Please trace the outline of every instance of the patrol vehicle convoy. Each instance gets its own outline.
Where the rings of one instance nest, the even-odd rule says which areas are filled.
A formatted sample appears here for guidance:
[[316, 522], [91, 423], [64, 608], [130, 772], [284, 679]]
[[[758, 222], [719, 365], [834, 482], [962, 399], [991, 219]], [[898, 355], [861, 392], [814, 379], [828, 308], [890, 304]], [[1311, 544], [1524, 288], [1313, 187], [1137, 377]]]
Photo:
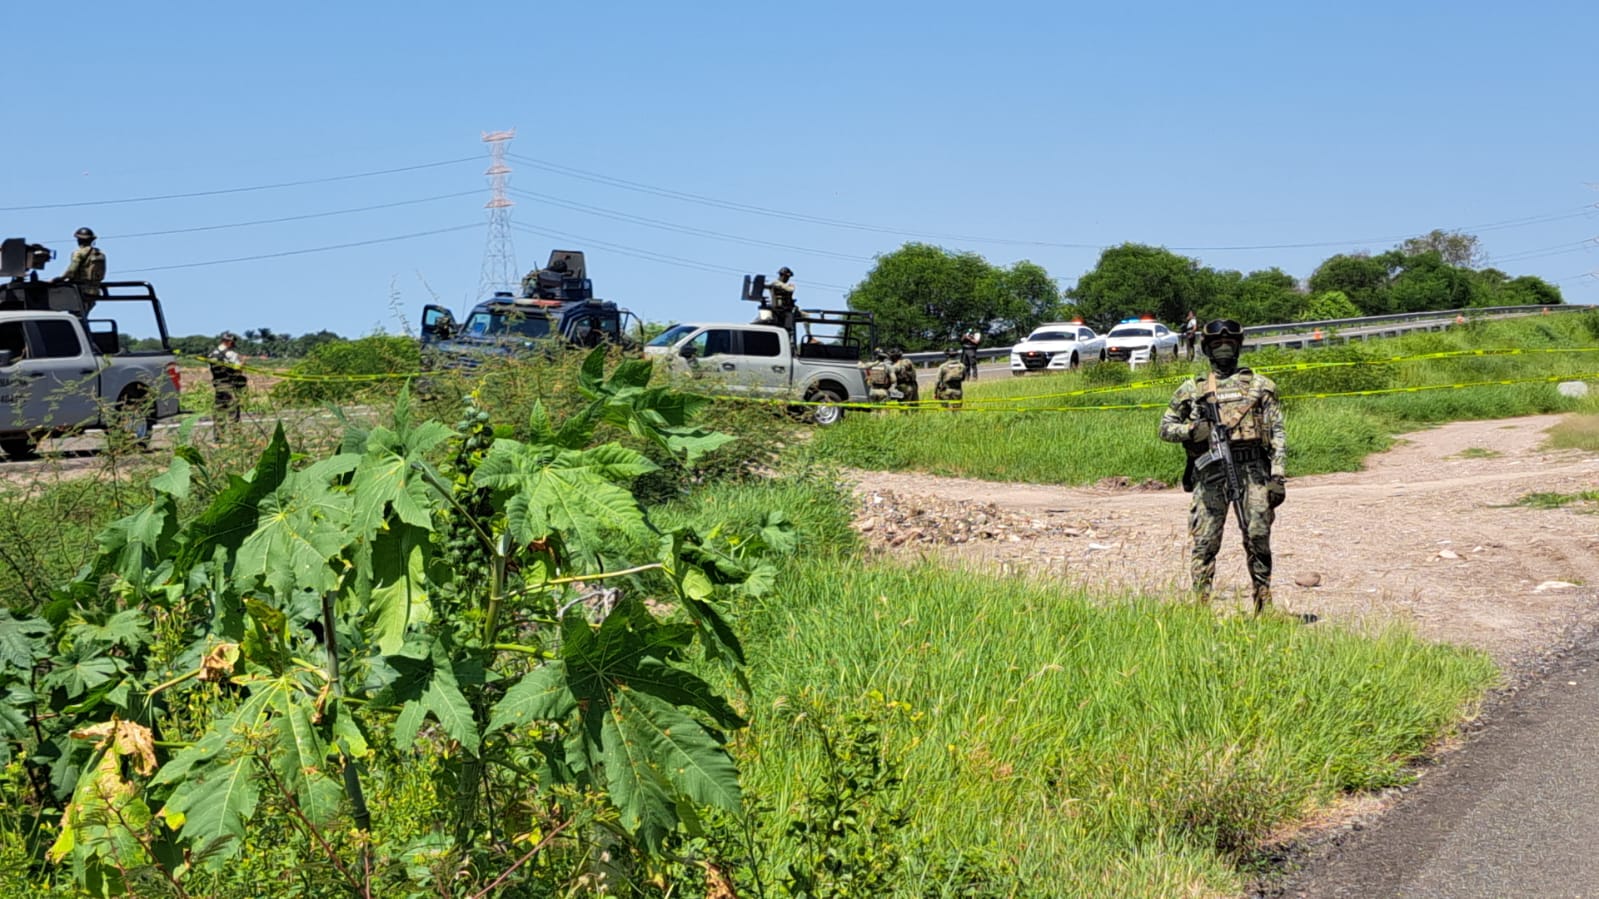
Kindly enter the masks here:
[[1010, 354], [1010, 367], [1013, 374], [1018, 376], [1029, 373], [1073, 370], [1086, 363], [1098, 363], [1106, 358], [1105, 337], [1098, 335], [1080, 320], [1068, 322], [1043, 324], [1034, 329], [1025, 339], [1012, 347]]
[[[51, 258], [50, 251], [20, 239], [8, 239], [0, 250], [0, 277], [13, 279], [0, 284], [0, 452], [13, 461], [34, 457], [39, 440], [92, 428], [122, 431], [138, 445], [147, 444], [156, 421], [179, 414], [180, 379], [160, 303], [151, 284], [143, 282], [102, 282], [87, 291], [76, 281], [43, 281], [31, 274]], [[90, 316], [115, 304], [147, 304], [159, 334], [160, 350], [139, 352], [124, 351], [116, 319]]]

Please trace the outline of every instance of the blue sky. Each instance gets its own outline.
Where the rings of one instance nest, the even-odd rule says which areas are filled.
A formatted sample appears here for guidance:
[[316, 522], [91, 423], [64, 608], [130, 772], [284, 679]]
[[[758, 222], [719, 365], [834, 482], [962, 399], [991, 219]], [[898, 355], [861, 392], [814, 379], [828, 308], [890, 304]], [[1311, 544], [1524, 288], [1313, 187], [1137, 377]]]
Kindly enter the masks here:
[[585, 250], [597, 291], [653, 321], [750, 316], [738, 297], [740, 273], [794, 268], [802, 306], [832, 306], [869, 271], [872, 258], [913, 239], [980, 253], [999, 265], [1030, 258], [1067, 286], [1094, 265], [1099, 248], [1129, 241], [1166, 245], [1213, 266], [1247, 271], [1276, 265], [1301, 278], [1333, 252], [1382, 249], [1436, 227], [1476, 230], [1497, 267], [1558, 282], [1569, 301], [1599, 304], [1599, 122], [1592, 100], [1599, 3], [1230, 4], [1218, 11], [1194, 4], [808, 3], [779, 8], [747, 3], [427, 4], [378, 4], [80, 3], [9, 42], [12, 111], [0, 178], [0, 231], [70, 250], [74, 228], [93, 226], [115, 277], [155, 282], [175, 334], [268, 327], [278, 331], [401, 332], [429, 300], [460, 310], [478, 295], [487, 236], [486, 131], [512, 128], [512, 233], [519, 270], [535, 267], [555, 247]]

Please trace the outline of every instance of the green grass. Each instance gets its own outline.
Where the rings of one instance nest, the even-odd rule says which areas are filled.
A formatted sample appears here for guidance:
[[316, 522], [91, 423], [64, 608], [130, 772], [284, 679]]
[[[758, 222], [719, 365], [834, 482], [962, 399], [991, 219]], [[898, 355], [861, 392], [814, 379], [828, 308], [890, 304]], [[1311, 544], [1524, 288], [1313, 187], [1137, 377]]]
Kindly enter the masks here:
[[737, 615], [752, 665], [751, 728], [740, 734], [737, 752], [752, 805], [766, 809], [757, 837], [776, 866], [798, 851], [782, 822], [809, 801], [829, 767], [816, 728], [843, 734], [851, 717], [867, 715], [903, 779], [910, 820], [891, 839], [904, 860], [898, 895], [950, 895], [950, 859], [975, 860], [984, 895], [1096, 896], [1237, 895], [1257, 840], [1347, 792], [1404, 782], [1404, 765], [1446, 732], [1497, 677], [1491, 661], [1476, 652], [1426, 644], [1398, 629], [1366, 634], [1284, 620], [1257, 620], [1155, 599], [1107, 598], [925, 565], [860, 564], [847, 503], [821, 478], [708, 490], [702, 503], [660, 510], [658, 521], [755, 521], [768, 510], [785, 509], [802, 524], [801, 551], [780, 576], [778, 592]]
[[1599, 491], [1591, 490], [1573, 493], [1537, 492], [1525, 495], [1517, 500], [1517, 505], [1540, 509], [1554, 509], [1576, 504], [1599, 504]]
[[910, 867], [965, 850], [993, 860], [990, 873], [1023, 895], [1038, 883], [1069, 893], [1134, 896], [1235, 893], [1240, 887], [1239, 856], [1273, 828], [1347, 791], [1402, 782], [1404, 760], [1426, 749], [1496, 677], [1491, 663], [1479, 654], [1428, 645], [1395, 630], [1369, 638], [1331, 628], [1217, 615], [1207, 609], [1145, 601], [1107, 603], [1018, 581], [1001, 581], [925, 566], [907, 570], [881, 566], [822, 571], [796, 565], [780, 603], [770, 605], [749, 641], [755, 665], [754, 727], [742, 738], [747, 780], [755, 792], [782, 809], [797, 803], [822, 762], [816, 747], [794, 739], [782, 723], [793, 707], [839, 708], [884, 707], [884, 744], [901, 762], [915, 813], [904, 839], [924, 852]]
[[1468, 459], [1488, 459], [1501, 457], [1503, 454], [1498, 451], [1480, 447], [1469, 447], [1456, 454], [1457, 458]]
[[[1599, 399], [1560, 397], [1553, 382], [1482, 384], [1536, 378], [1599, 378], [1599, 311], [1551, 318], [1477, 323], [1442, 333], [1427, 332], [1394, 339], [1307, 351], [1261, 350], [1244, 359], [1277, 381], [1289, 430], [1289, 475], [1359, 470], [1368, 454], [1388, 448], [1394, 434], [1442, 422], [1550, 413], [1599, 411]], [[818, 432], [811, 451], [823, 460], [866, 469], [914, 470], [1003, 481], [1081, 484], [1115, 476], [1175, 483], [1183, 467], [1180, 449], [1157, 440], [1158, 418], [1179, 382], [1204, 367], [1184, 361], [1131, 370], [1106, 363], [1077, 372], [1037, 377], [982, 380], [968, 384], [966, 409], [957, 414], [855, 413], [838, 426]], [[1599, 426], [1589, 423], [1560, 430], [1556, 444], [1599, 449]], [[1516, 349], [1519, 354], [1457, 356], [1396, 362], [1396, 358], [1491, 349]], [[1403, 391], [1370, 396], [1328, 397], [1320, 395], [1376, 390]], [[1099, 408], [1139, 405], [1138, 409]]]
[[1546, 446], [1552, 449], [1577, 449], [1587, 451], [1599, 451], [1599, 414], [1569, 416], [1559, 424], [1549, 430]]

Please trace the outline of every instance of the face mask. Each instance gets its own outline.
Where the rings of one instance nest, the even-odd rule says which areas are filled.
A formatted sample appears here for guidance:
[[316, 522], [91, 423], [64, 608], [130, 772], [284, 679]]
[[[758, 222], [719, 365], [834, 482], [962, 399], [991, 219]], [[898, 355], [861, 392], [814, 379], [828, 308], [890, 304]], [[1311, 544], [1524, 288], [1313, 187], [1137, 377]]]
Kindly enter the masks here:
[[1208, 354], [1212, 362], [1219, 368], [1230, 368], [1236, 365], [1238, 359], [1239, 349], [1236, 344], [1226, 341], [1213, 344]]

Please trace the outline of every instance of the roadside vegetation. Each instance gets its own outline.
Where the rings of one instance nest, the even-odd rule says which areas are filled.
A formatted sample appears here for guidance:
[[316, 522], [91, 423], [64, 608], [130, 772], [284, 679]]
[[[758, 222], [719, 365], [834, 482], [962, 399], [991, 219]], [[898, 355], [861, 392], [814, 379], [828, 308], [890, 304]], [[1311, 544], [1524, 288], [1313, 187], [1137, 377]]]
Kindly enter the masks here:
[[[1300, 351], [1270, 349], [1246, 353], [1243, 363], [1274, 378], [1283, 397], [1289, 432], [1288, 475], [1358, 470], [1369, 454], [1387, 448], [1395, 434], [1444, 422], [1560, 412], [1599, 412], [1599, 395], [1564, 397], [1555, 390], [1558, 379], [1599, 379], [1599, 311], [1544, 318], [1471, 322], [1445, 331]], [[1182, 470], [1181, 451], [1156, 439], [1158, 420], [1177, 385], [1187, 376], [1204, 371], [1202, 359], [1128, 369], [1125, 365], [1101, 364], [1077, 372], [1031, 377], [990, 376], [967, 384], [965, 407], [959, 413], [897, 414], [893, 411], [850, 414], [839, 426], [818, 433], [810, 448], [821, 460], [872, 470], [911, 470], [1006, 481], [1085, 485], [1110, 476], [1175, 484]], [[1550, 435], [1554, 446], [1589, 447], [1599, 444], [1599, 428], [1581, 416]], [[1320, 396], [1361, 392], [1373, 395]]]
[[[864, 559], [837, 464], [915, 468], [999, 479], [1086, 483], [1108, 475], [1174, 480], [1173, 450], [1153, 438], [1158, 409], [1090, 411], [1083, 405], [1164, 402], [1188, 366], [975, 382], [967, 412], [851, 414], [839, 428], [810, 430], [772, 407], [691, 398], [653, 384], [648, 367], [595, 354], [504, 361], [480, 380], [442, 374], [419, 386], [376, 379], [361, 393], [303, 401], [328, 427], [284, 434], [251, 421], [221, 436], [182, 431], [177, 452], [87, 479], [5, 495], [7, 535], [33, 554], [0, 572], [0, 895], [571, 896], [1026, 896], [1236, 895], [1257, 865], [1262, 840], [1348, 792], [1404, 782], [1407, 765], [1470, 712], [1497, 675], [1487, 657], [1390, 631], [1370, 633], [1218, 615], [1157, 596], [1092, 595], [961, 571]], [[1471, 347], [1599, 346], [1599, 334], [1576, 316], [1278, 358], [1275, 363], [1363, 361], [1278, 373], [1286, 394], [1595, 371], [1599, 358], [1555, 353], [1388, 364], [1386, 357]], [[1595, 408], [1539, 384], [1291, 402], [1292, 474], [1354, 466], [1399, 430], [1459, 417]], [[980, 412], [981, 399], [1035, 408], [1004, 415]]]

